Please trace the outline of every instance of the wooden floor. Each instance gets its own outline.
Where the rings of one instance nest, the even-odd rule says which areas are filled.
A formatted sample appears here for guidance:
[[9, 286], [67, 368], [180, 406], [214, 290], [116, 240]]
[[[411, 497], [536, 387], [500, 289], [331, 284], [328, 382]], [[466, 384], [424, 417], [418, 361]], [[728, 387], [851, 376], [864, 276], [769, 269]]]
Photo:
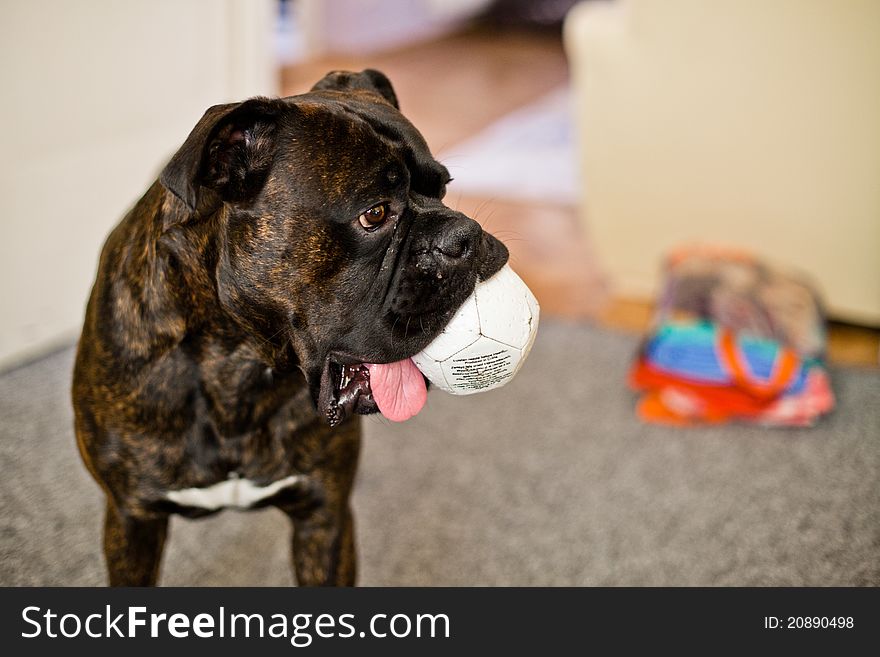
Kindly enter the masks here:
[[284, 69], [282, 73], [282, 91], [286, 94], [300, 93], [307, 90], [328, 71], [339, 69], [347, 70], [378, 69], [387, 75], [394, 86], [402, 111], [420, 130], [435, 153], [476, 133], [510, 111], [567, 82], [568, 76], [566, 60], [559, 37], [543, 33], [472, 30], [415, 46], [404, 50], [364, 57], [350, 56], [331, 56]]
[[[394, 85], [403, 113], [419, 128], [435, 154], [471, 136], [513, 110], [568, 82], [568, 71], [560, 37], [551, 33], [474, 29], [401, 50], [364, 57], [347, 55], [331, 56], [285, 68], [282, 72], [282, 91], [285, 96], [305, 92], [329, 70], [375, 68], [386, 73]], [[540, 300], [543, 316], [570, 319], [589, 319], [618, 330], [639, 333], [647, 328], [652, 307], [648, 299], [619, 299], [611, 296], [589, 241], [585, 235], [574, 207], [558, 204], [512, 202], [504, 199], [457, 196], [453, 181], [446, 202], [475, 219], [509, 246], [512, 264]], [[828, 356], [834, 363], [877, 367], [880, 350], [880, 331], [844, 325], [831, 325]]]

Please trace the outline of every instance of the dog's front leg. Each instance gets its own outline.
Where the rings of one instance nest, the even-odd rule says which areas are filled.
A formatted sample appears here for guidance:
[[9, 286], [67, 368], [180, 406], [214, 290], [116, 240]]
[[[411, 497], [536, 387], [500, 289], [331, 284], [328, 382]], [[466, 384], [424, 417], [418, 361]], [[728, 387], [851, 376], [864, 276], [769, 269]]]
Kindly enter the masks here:
[[354, 418], [332, 430], [324, 428], [314, 438], [317, 444], [325, 446], [322, 452], [316, 459], [320, 465], [310, 471], [296, 493], [295, 499], [280, 507], [290, 518], [293, 525], [292, 560], [297, 582], [300, 586], [354, 586], [356, 574], [356, 555], [353, 518], [349, 501], [360, 449], [360, 418]]
[[108, 499], [106, 507], [104, 534], [104, 549], [110, 586], [153, 586], [157, 582], [161, 557], [167, 533], [168, 516], [152, 518], [139, 518], [118, 509], [114, 503]]
[[292, 541], [292, 560], [297, 582], [299, 586], [351, 586], [355, 585], [356, 561], [354, 539], [353, 516], [346, 500], [341, 506], [328, 507], [324, 504], [305, 515], [301, 513], [290, 514], [294, 529]]

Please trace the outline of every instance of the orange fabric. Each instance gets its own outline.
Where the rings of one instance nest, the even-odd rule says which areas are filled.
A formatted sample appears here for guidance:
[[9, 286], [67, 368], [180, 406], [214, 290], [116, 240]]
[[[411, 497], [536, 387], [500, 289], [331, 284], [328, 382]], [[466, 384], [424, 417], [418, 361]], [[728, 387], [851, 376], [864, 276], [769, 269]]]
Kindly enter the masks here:
[[686, 416], [681, 415], [668, 408], [662, 401], [658, 391], [649, 391], [640, 399], [637, 405], [637, 413], [640, 419], [646, 421], [672, 425], [677, 426], [689, 426], [695, 423]]
[[[779, 397], [779, 392], [772, 393], [781, 383], [791, 378], [791, 362], [780, 363], [771, 387], [757, 387], [748, 378], [741, 365], [733, 365], [739, 369], [737, 377], [749, 385], [743, 386], [708, 385], [703, 382], [695, 382], [673, 376], [654, 368], [641, 356], [630, 371], [630, 385], [636, 390], [645, 392], [637, 407], [638, 416], [646, 421], [679, 426], [685, 426], [697, 423], [721, 423], [737, 418], [758, 418], [770, 408]], [[677, 406], [690, 406], [686, 409], [678, 408], [672, 403], [676, 397], [683, 402]], [[734, 356], [730, 361], [738, 364], [738, 359]]]
[[668, 394], [670, 388], [660, 390], [647, 391], [637, 404], [637, 415], [644, 421], [665, 424], [675, 426], [691, 426], [708, 423], [712, 424], [725, 422], [735, 417], [726, 408], [711, 403], [704, 399], [700, 399], [700, 408], [697, 412], [684, 413], [670, 406], [664, 399], [664, 393]]
[[654, 368], [641, 357], [630, 372], [630, 385], [637, 390], [655, 390], [668, 387], [675, 388], [696, 395], [714, 408], [730, 410], [732, 414], [743, 415], [757, 415], [773, 402], [773, 398], [753, 395], [749, 390], [731, 386], [719, 385], [708, 385], [702, 382], [695, 382], [673, 376]]
[[719, 353], [730, 371], [737, 386], [747, 391], [756, 397], [764, 399], [773, 399], [777, 397], [788, 387], [800, 364], [798, 357], [789, 349], [780, 346], [778, 358], [772, 377], [767, 383], [757, 383], [747, 370], [747, 366], [736, 344], [733, 334], [726, 330], [720, 330], [720, 338]]
[[[650, 367], [639, 361], [631, 374], [631, 383], [636, 388], [644, 391], [637, 405], [637, 415], [642, 421], [682, 427], [719, 423], [736, 420], [791, 426], [811, 426], [822, 415], [833, 409], [834, 399], [826, 374], [818, 369], [812, 371], [808, 377], [805, 391], [799, 394], [795, 406], [791, 406], [791, 400], [783, 395], [748, 409], [744, 406], [739, 406], [735, 409], [728, 404], [732, 398], [717, 387], [707, 387], [682, 381], [650, 371]], [[639, 386], [647, 381], [658, 385], [644, 389]], [[665, 379], [667, 382], [659, 386], [658, 382]]]

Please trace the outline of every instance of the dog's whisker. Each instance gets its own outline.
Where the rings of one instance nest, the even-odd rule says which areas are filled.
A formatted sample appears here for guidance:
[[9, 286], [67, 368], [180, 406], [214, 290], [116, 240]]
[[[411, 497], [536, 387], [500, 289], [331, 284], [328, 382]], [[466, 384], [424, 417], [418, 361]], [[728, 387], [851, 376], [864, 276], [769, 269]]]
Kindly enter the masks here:
[[491, 218], [494, 213], [494, 209], [493, 205], [498, 200], [495, 198], [490, 198], [482, 201], [482, 202], [478, 208], [478, 212], [483, 212], [488, 208], [492, 208], [492, 212], [490, 212], [489, 217]]
[[495, 218], [497, 209], [493, 207], [489, 211], [484, 220], [481, 224], [486, 231], [490, 232], [492, 222]]
[[391, 426], [393, 423], [380, 413], [372, 414], [373, 415], [365, 416], [368, 421], [373, 422], [385, 426]]
[[494, 213], [494, 208], [481, 222], [480, 217], [487, 207], [490, 207], [490, 204], [494, 202], [494, 200], [484, 200], [478, 205], [473, 214], [473, 219], [477, 221], [483, 226], [484, 230], [489, 230]]
[[394, 346], [394, 330], [398, 321], [399, 321], [401, 315], [397, 315], [392, 325], [392, 328], [390, 333], [391, 343], [392, 349]]
[[280, 329], [267, 338], [263, 338], [259, 336], [255, 336], [260, 340], [262, 344], [271, 344], [271, 341], [281, 333], [287, 331], [287, 326], [282, 326]]
[[513, 235], [517, 237], [524, 237], [523, 234], [518, 231], [513, 230], [509, 229], [502, 229], [492, 233], [496, 236], [503, 234], [508, 234]]

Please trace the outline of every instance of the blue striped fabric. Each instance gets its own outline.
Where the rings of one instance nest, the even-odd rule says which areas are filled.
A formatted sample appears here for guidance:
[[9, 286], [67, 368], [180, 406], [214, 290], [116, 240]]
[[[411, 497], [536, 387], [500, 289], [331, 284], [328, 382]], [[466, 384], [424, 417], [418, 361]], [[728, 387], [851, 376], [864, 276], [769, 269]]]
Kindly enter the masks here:
[[[698, 321], [691, 323], [666, 323], [657, 328], [646, 344], [645, 355], [651, 365], [664, 373], [699, 383], [714, 385], [726, 385], [734, 383], [719, 354], [719, 328], [711, 322]], [[743, 356], [753, 380], [757, 383], [767, 383], [770, 379], [780, 352], [780, 346], [776, 341], [748, 336], [740, 335], [735, 338], [738, 349]], [[808, 367], [801, 365], [786, 390], [786, 394], [801, 392], [805, 384]]]

